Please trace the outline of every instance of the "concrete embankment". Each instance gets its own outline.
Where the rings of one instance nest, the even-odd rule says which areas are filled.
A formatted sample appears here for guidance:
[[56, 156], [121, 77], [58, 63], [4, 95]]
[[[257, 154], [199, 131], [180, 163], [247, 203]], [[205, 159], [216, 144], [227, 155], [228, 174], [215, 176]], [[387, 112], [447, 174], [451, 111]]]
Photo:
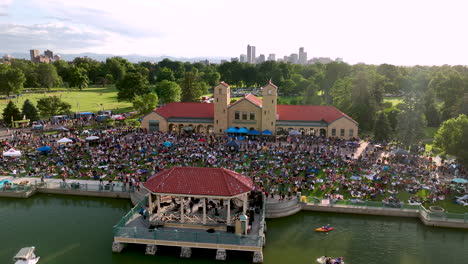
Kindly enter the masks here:
[[292, 200], [282, 201], [271, 199], [266, 202], [266, 218], [278, 218], [292, 215], [302, 210], [311, 211], [337, 213], [356, 214], [381, 216], [402, 217], [419, 218], [423, 224], [429, 226], [468, 229], [468, 218], [462, 219], [448, 219], [445, 214], [435, 215], [425, 209], [412, 209], [398, 208], [376, 207], [353, 205], [331, 204], [321, 204], [300, 202], [296, 197]]
[[298, 202], [298, 198], [294, 198], [293, 200], [281, 201], [282, 202], [275, 200], [270, 200], [266, 202], [266, 218], [279, 218], [289, 216], [294, 214], [302, 210], [302, 205]]

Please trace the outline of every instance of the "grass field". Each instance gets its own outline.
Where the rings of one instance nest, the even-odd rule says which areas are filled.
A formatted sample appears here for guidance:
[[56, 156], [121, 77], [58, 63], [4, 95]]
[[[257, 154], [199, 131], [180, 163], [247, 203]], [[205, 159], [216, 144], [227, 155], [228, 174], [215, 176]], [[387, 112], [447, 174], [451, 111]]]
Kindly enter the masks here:
[[117, 91], [114, 86], [109, 86], [107, 87], [90, 87], [81, 91], [73, 89], [59, 88], [54, 88], [51, 92], [43, 93], [35, 93], [23, 94], [23, 96], [11, 99], [4, 99], [0, 100], [0, 113], [2, 113], [8, 102], [11, 100], [21, 109], [22, 105], [27, 98], [35, 105], [39, 99], [49, 96], [59, 96], [62, 100], [71, 104], [73, 112], [80, 111], [89, 111], [96, 112], [100, 110], [114, 110], [117, 112], [125, 112], [132, 111], [132, 104], [128, 102], [117, 102]]
[[391, 102], [393, 107], [394, 106], [395, 106], [403, 102], [403, 97], [385, 97], [384, 100], [384, 102]]

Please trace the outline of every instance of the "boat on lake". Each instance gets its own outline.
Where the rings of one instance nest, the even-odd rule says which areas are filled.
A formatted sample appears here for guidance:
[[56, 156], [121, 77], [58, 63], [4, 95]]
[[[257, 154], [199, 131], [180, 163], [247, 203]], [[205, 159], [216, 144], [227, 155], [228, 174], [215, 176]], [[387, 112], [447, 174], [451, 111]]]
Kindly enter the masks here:
[[13, 261], [15, 261], [15, 264], [35, 264], [39, 262], [40, 257], [36, 256], [34, 252], [35, 251], [35, 247], [27, 247], [20, 249], [17, 254], [13, 257]]

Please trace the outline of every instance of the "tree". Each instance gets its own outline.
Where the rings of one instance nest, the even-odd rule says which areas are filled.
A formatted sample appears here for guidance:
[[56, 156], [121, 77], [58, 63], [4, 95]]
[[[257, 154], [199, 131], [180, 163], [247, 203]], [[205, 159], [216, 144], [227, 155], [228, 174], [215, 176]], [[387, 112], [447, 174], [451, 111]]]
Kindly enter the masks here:
[[58, 61], [54, 61], [53, 64], [55, 66], [57, 73], [62, 79], [62, 81], [68, 83], [69, 81], [69, 65], [66, 61], [62, 60], [56, 60]]
[[132, 72], [125, 75], [121, 80], [117, 82], [116, 87], [118, 91], [118, 97], [117, 95], [118, 100], [132, 101], [136, 95], [142, 95], [146, 94], [150, 92], [148, 80], [143, 76], [139, 73], [135, 72]]
[[421, 96], [417, 96], [416, 91], [406, 95], [404, 99], [404, 103], [398, 105], [402, 112], [398, 115], [397, 135], [399, 140], [404, 146], [409, 147], [417, 143], [417, 141], [423, 137], [424, 133], [423, 131], [426, 126], [423, 114], [424, 108], [422, 103]]
[[132, 69], [134, 68], [132, 64], [126, 60], [120, 57], [113, 57], [107, 59], [105, 64], [106, 72], [111, 74], [113, 77], [114, 81], [119, 81], [124, 78], [125, 75], [127, 71]]
[[186, 71], [185, 76], [182, 82], [181, 89], [182, 87], [182, 96], [181, 100], [184, 102], [195, 102], [199, 101], [201, 96], [202, 96], [204, 88], [206, 88], [203, 83], [199, 82], [198, 77], [198, 73], [197, 69], [192, 70], [194, 71], [187, 72]]
[[155, 109], [158, 104], [158, 98], [157, 94], [153, 93], [147, 93], [149, 94], [141, 95], [136, 95], [132, 101], [134, 109], [140, 113], [141, 114], [146, 114], [150, 112]]
[[60, 84], [61, 80], [57, 72], [55, 67], [51, 64], [42, 63], [37, 66], [36, 71], [38, 77], [38, 81], [41, 87], [49, 89]]
[[37, 107], [39, 110], [41, 115], [44, 116], [52, 116], [66, 114], [70, 113], [71, 105], [66, 102], [62, 101], [58, 96], [49, 96], [51, 97], [46, 97], [39, 99], [37, 103]]
[[38, 111], [35, 106], [31, 103], [29, 99], [26, 99], [22, 107], [22, 111], [21, 115], [24, 116], [26, 116], [26, 118], [32, 121], [36, 121], [39, 120], [39, 116]]
[[389, 139], [392, 131], [391, 130], [390, 124], [385, 113], [381, 112], [378, 117], [375, 123], [374, 130], [374, 136], [377, 141], [385, 141]]
[[84, 88], [88, 87], [89, 81], [86, 70], [83, 68], [74, 66], [70, 68], [69, 78], [70, 86], [71, 87], [76, 87], [80, 90], [84, 89]]
[[155, 90], [159, 97], [162, 102], [166, 104], [172, 102], [180, 102], [181, 98], [181, 88], [176, 82], [172, 82], [167, 80], [164, 80], [156, 84], [156, 88]]
[[441, 151], [445, 154], [452, 155], [456, 157], [459, 162], [465, 166], [468, 166], [468, 117], [462, 114], [456, 118], [452, 118], [442, 123], [441, 127], [437, 131], [434, 138], [434, 145], [437, 150]]
[[467, 89], [467, 83], [466, 79], [458, 72], [451, 68], [447, 69], [444, 69], [436, 73], [430, 82], [430, 86], [434, 89], [440, 99], [444, 102], [441, 109], [443, 120], [453, 117], [455, 117], [460, 113], [461, 107], [463, 100], [464, 90]]
[[11, 126], [13, 124], [12, 121], [21, 119], [21, 115], [19, 110], [17, 106], [11, 101], [10, 100], [3, 112], [3, 119], [5, 123], [10, 125]]
[[12, 93], [20, 93], [23, 88], [23, 84], [25, 83], [26, 79], [23, 73], [20, 69], [16, 68], [12, 68], [12, 67], [6, 64], [1, 64], [0, 67], [0, 93], [4, 93], [8, 96]]
[[175, 81], [175, 79], [173, 71], [171, 69], [164, 67], [160, 69], [159, 70], [156, 75], [156, 82], [160, 82], [165, 80], [170, 81]]

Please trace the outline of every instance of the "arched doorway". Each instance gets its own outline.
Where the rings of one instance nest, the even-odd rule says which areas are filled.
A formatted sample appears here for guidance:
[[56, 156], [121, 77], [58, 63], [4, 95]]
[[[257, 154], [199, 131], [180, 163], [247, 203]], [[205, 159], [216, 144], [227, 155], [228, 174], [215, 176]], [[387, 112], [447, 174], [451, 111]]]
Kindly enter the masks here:
[[214, 133], [214, 129], [212, 125], [208, 125], [207, 128], [207, 132], [210, 134]]
[[173, 124], [169, 124], [168, 131], [169, 132], [176, 132], [177, 128], [177, 126]]
[[326, 129], [322, 128], [321, 130], [320, 128], [320, 136], [325, 137], [327, 137], [327, 133]]
[[183, 124], [179, 124], [178, 127], [178, 132], [181, 133], [183, 132], [184, 126]]
[[196, 131], [196, 133], [205, 133], [205, 126], [201, 125], [198, 125]]
[[282, 127], [277, 127], [276, 132], [277, 135], [279, 135], [283, 134], [283, 130], [284, 131]]

